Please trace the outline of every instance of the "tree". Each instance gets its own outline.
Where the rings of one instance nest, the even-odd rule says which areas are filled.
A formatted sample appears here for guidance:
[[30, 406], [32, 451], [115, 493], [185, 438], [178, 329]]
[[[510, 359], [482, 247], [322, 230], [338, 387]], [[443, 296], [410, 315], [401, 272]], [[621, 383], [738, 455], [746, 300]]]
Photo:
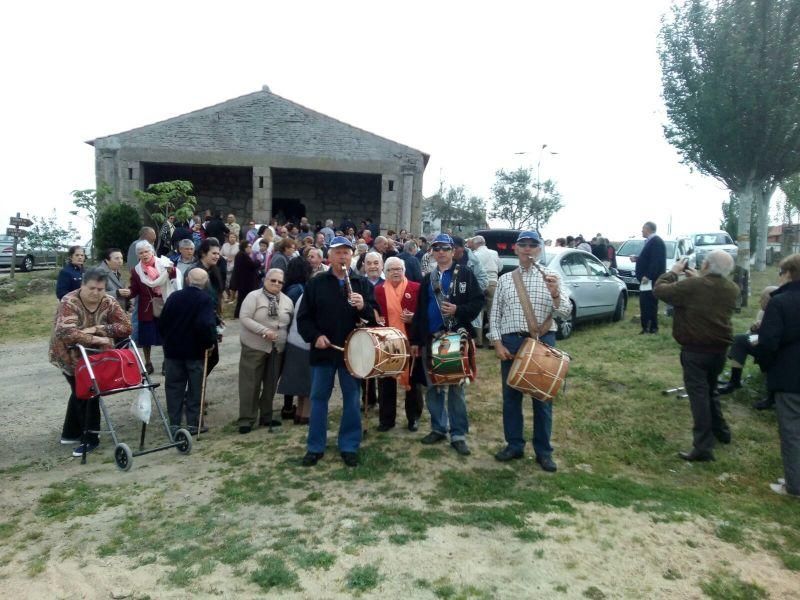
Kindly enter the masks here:
[[34, 224], [28, 229], [28, 233], [22, 242], [22, 247], [29, 250], [42, 249], [53, 253], [57, 253], [65, 249], [76, 241], [78, 234], [77, 229], [69, 222], [66, 228], [59, 224], [54, 210], [52, 214], [46, 217], [32, 216], [31, 220]]
[[[662, 70], [663, 95], [669, 121], [664, 130], [667, 140], [678, 149], [684, 162], [723, 182], [739, 201], [738, 228], [738, 267], [749, 272], [751, 207], [754, 202], [762, 204], [761, 214], [766, 215], [772, 193], [779, 181], [800, 170], [800, 128], [796, 120], [800, 109], [800, 72], [796, 64], [800, 49], [800, 4], [795, 0], [689, 0], [673, 6], [672, 18], [662, 24], [659, 52]], [[766, 238], [767, 223], [762, 221], [758, 234]], [[746, 298], [749, 277], [745, 276], [743, 294]], [[760, 269], [766, 256], [759, 256]]]
[[532, 169], [521, 167], [515, 171], [509, 172], [501, 169], [496, 172], [496, 181], [492, 188], [493, 208], [490, 217], [494, 219], [500, 219], [507, 222], [512, 229], [527, 229], [531, 227], [539, 231], [562, 206], [561, 196], [551, 178], [543, 182], [537, 180], [533, 181]]
[[140, 214], [134, 207], [124, 203], [108, 204], [101, 209], [97, 219], [94, 238], [96, 248], [101, 252], [113, 247], [121, 248], [124, 256], [130, 243], [139, 237], [139, 231], [142, 226]]
[[104, 199], [112, 193], [112, 188], [103, 182], [97, 190], [92, 189], [74, 190], [70, 193], [73, 197], [73, 204], [77, 209], [68, 212], [73, 215], [78, 216], [80, 210], [86, 211], [91, 228], [91, 238], [88, 245], [93, 248], [93, 243], [97, 218], [98, 208]]
[[139, 201], [142, 208], [157, 229], [162, 225], [169, 215], [174, 214], [177, 221], [187, 221], [193, 216], [197, 202], [196, 196], [192, 195], [193, 187], [191, 182], [180, 180], [157, 183], [149, 185], [146, 191], [135, 190], [134, 194]]
[[[723, 217], [720, 223], [720, 228], [728, 233], [733, 239], [737, 239], [738, 235], [739, 220], [739, 203], [735, 195], [730, 193], [729, 200], [722, 202], [722, 209]], [[751, 207], [751, 213], [750, 234], [751, 238], [755, 238], [758, 218], [756, 206], [754, 203]]]
[[793, 213], [800, 213], [800, 172], [788, 178], [781, 182], [780, 187], [785, 196], [783, 209], [783, 231], [781, 252], [782, 256], [787, 256], [792, 253], [794, 243], [797, 238], [797, 231], [798, 225], [793, 225]]
[[467, 196], [464, 186], [449, 187], [442, 181], [437, 193], [425, 199], [424, 213], [425, 217], [431, 220], [441, 220], [441, 231], [454, 230], [462, 230], [471, 231], [484, 227], [486, 223], [485, 201], [481, 198], [476, 196]]

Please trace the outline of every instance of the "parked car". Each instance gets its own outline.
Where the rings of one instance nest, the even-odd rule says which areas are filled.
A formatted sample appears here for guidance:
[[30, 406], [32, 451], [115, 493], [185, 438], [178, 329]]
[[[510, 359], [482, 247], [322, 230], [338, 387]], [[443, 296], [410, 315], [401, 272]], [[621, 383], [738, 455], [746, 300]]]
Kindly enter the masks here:
[[548, 247], [543, 250], [539, 261], [560, 276], [569, 292], [572, 306], [571, 316], [565, 320], [557, 319], [557, 337], [562, 340], [570, 336], [576, 323], [583, 321], [609, 318], [615, 322], [622, 320], [627, 307], [628, 295], [626, 284], [616, 275], [615, 270], [608, 268], [592, 254], [581, 250], [557, 247]]
[[723, 231], [713, 231], [708, 233], [694, 233], [690, 235], [695, 247], [696, 264], [700, 266], [709, 252], [716, 250], [723, 250], [728, 253], [736, 260], [738, 253], [738, 247], [727, 232]]
[[475, 231], [475, 235], [481, 235], [485, 239], [487, 248], [497, 251], [502, 264], [501, 274], [509, 272], [515, 269], [518, 265], [518, 259], [514, 251], [514, 246], [520, 231], [519, 229], [488, 229]]
[[[23, 250], [18, 242], [15, 267], [23, 271], [31, 271], [36, 266], [57, 265], [58, 255], [55, 251], [40, 249], [31, 249]], [[12, 260], [14, 238], [10, 236], [0, 236], [0, 268], [10, 268]]]
[[[626, 240], [621, 244], [616, 253], [618, 275], [626, 284], [629, 290], [638, 292], [639, 282], [635, 275], [635, 259], [640, 255], [646, 241], [644, 238]], [[666, 250], [666, 269], [669, 270], [675, 262], [687, 258], [691, 268], [695, 268], [696, 262], [696, 256], [694, 244], [691, 236], [682, 236], [674, 238], [664, 238]]]

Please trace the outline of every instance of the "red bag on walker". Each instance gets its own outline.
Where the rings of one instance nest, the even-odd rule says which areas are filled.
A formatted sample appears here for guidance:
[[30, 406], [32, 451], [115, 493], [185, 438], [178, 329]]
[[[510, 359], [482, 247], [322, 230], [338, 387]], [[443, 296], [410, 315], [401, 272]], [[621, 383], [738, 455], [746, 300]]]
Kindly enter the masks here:
[[[141, 384], [142, 378], [138, 361], [132, 349], [115, 349], [89, 355], [89, 361], [101, 394], [116, 389], [133, 387]], [[87, 365], [83, 361], [75, 368], [76, 388], [77, 399], [86, 400], [93, 397], [92, 382]]]

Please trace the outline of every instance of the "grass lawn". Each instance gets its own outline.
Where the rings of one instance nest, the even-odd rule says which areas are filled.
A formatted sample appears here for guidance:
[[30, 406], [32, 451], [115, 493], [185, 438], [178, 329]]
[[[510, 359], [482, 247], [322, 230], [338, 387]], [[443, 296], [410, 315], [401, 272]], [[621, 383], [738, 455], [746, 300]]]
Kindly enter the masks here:
[[[304, 428], [285, 427], [281, 434], [239, 436], [231, 425], [206, 438], [181, 467], [154, 475], [142, 467], [118, 476], [109, 464], [54, 481], [13, 517], [0, 517], [0, 543], [16, 549], [0, 563], [0, 581], [23, 569], [32, 579], [47, 568], [48, 557], [21, 550], [32, 529], [44, 539], [68, 530], [76, 534], [59, 549], [84, 564], [115, 559], [133, 568], [157, 564], [159, 576], [152, 580], [153, 589], [211, 594], [303, 594], [307, 597], [394, 593], [430, 598], [491, 598], [517, 594], [492, 577], [455, 576], [424, 552], [445, 533], [455, 540], [528, 546], [530, 561], [559, 561], [561, 571], [541, 590], [542, 597], [647, 597], [647, 584], [637, 593], [637, 581], [600, 584], [581, 573], [577, 559], [551, 557], [554, 543], [566, 551], [584, 537], [598, 537], [606, 522], [586, 516], [591, 506], [628, 513], [632, 528], [641, 519], [691, 532], [697, 519], [710, 525], [712, 537], [749, 556], [768, 555], [779, 562], [787, 580], [797, 581], [800, 564], [800, 503], [773, 494], [766, 485], [782, 474], [774, 412], [757, 412], [749, 406], [762, 395], [763, 382], [757, 367], [747, 365], [745, 387], [722, 401], [734, 443], [717, 449], [717, 462], [693, 466], [677, 458], [676, 452], [691, 448], [691, 419], [687, 400], [663, 395], [661, 390], [682, 385], [677, 346], [669, 334], [670, 320], [662, 316], [660, 336], [639, 336], [638, 301], [633, 295], [623, 322], [582, 325], [559, 346], [574, 357], [565, 391], [555, 400], [553, 441], [559, 473], [547, 476], [528, 459], [500, 465], [491, 456], [503, 446], [499, 366], [491, 351], [480, 350], [479, 379], [467, 389], [473, 456], [462, 459], [444, 445], [422, 447], [418, 436], [402, 430], [402, 408], [396, 430], [384, 435], [371, 430], [364, 442], [358, 469], [344, 468], [333, 445], [340, 410], [333, 408], [328, 452], [316, 468], [302, 469]], [[659, 585], [690, 585], [691, 593], [716, 598], [768, 598], [770, 585], [745, 580], [723, 559], [710, 558], [711, 571], [689, 576], [690, 566], [662, 568]], [[750, 306], [735, 316], [735, 331], [745, 331], [755, 313], [760, 290], [775, 275], [772, 268], [767, 274], [754, 273]], [[388, 543], [398, 555], [417, 552], [430, 562], [409, 573], [377, 552]], [[624, 530], [602, 534], [601, 544], [612, 556], [632, 539], [647, 549], [648, 541]], [[79, 523], [105, 523], [104, 535], [76, 535]], [[13, 477], [29, 482], [39, 474], [33, 469]], [[680, 544], [689, 553], [699, 544], [689, 536]], [[236, 402], [234, 380], [227, 401]], [[530, 435], [530, 410], [527, 406], [526, 435]]]

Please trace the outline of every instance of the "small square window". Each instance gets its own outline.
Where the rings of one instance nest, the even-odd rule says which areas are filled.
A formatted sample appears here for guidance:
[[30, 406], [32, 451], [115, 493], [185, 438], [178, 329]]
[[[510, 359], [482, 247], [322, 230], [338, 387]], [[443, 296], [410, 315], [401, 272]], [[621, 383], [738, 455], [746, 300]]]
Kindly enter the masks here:
[[263, 176], [259, 176], [259, 188], [262, 188], [263, 190], [264, 184], [264, 178]]
[[394, 181], [395, 180], [392, 179], [388, 180], [388, 191], [394, 191]]

